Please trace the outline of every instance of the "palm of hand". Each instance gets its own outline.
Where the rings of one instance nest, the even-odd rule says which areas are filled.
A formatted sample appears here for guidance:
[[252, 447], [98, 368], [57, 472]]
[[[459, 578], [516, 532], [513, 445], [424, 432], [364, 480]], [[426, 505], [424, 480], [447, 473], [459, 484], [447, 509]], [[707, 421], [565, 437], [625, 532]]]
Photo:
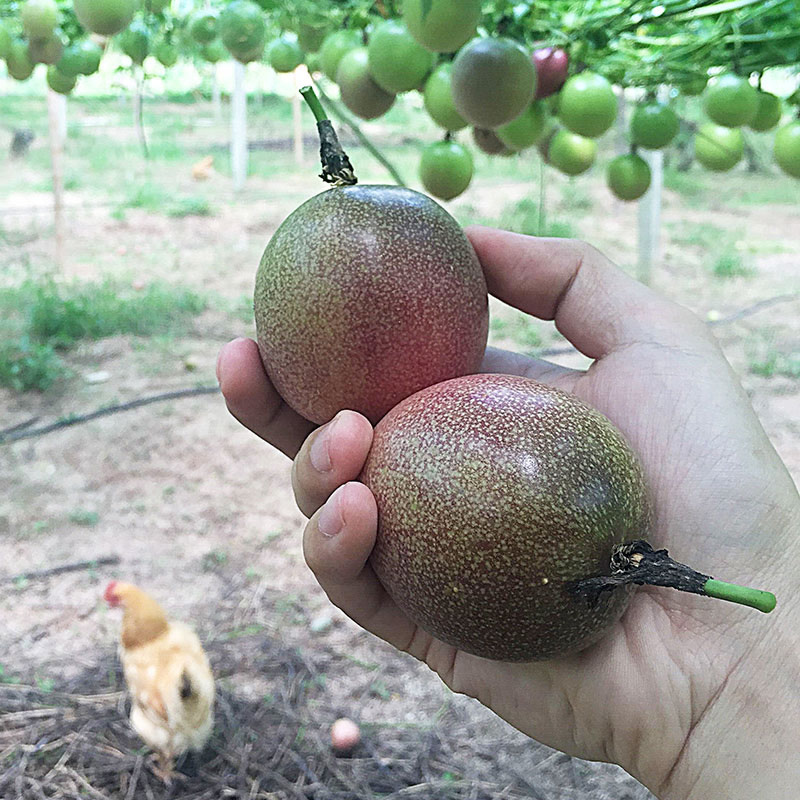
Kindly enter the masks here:
[[[522, 731], [558, 749], [586, 758], [623, 764], [633, 775], [661, 774], [666, 781], [692, 729], [735, 665], [740, 652], [721, 642], [726, 628], [740, 626], [743, 645], [763, 632], [753, 612], [665, 589], [639, 590], [615, 631], [581, 654], [551, 662], [528, 664], [500, 664], [473, 658], [421, 636], [417, 645], [423, 658], [456, 690], [476, 697]], [[709, 336], [698, 339], [693, 350], [649, 344], [632, 345], [595, 362], [587, 372], [572, 371], [493, 351], [484, 366], [487, 371], [524, 374], [572, 393], [604, 413], [620, 427], [642, 459], [656, 510], [652, 544], [669, 548], [675, 557], [707, 572], [725, 569], [727, 549], [737, 549], [747, 535], [760, 529], [757, 507], [749, 521], [725, 512], [725, 494], [746, 506], [764, 487], [751, 487], [747, 499], [741, 493], [753, 465], [736, 463], [742, 451], [757, 451], [753, 458], [769, 461], [770, 448], [741, 423], [742, 413], [751, 413], [735, 390], [726, 365]], [[708, 496], [721, 499], [719, 518], [707, 519]], [[720, 577], [751, 582], [754, 574], [727, 574]], [[709, 448], [708, 430], [719, 430], [714, 448]], [[770, 464], [763, 463], [758, 471], [767, 484]], [[661, 752], [661, 764], [651, 763], [653, 752]], [[676, 714], [676, 709], [693, 709], [695, 713]]]
[[[594, 252], [574, 244], [532, 239], [486, 230], [471, 233], [493, 295], [539, 318], [552, 319], [572, 344], [595, 361], [585, 373], [490, 349], [484, 371], [527, 375], [575, 394], [609, 417], [620, 428], [642, 460], [656, 510], [651, 544], [668, 548], [676, 559], [723, 579], [753, 585], [768, 584], [767, 571], [787, 546], [786, 538], [760, 533], [783, 528], [780, 512], [794, 505], [795, 489], [708, 330], [694, 316], [631, 281]], [[455, 690], [475, 697], [531, 737], [576, 756], [618, 763], [657, 792], [665, 792], [690, 738], [720, 697], [748, 680], [746, 656], [772, 629], [755, 611], [665, 589], [639, 589], [616, 629], [595, 645], [571, 657], [533, 664], [503, 664], [474, 657], [431, 638], [403, 615], [380, 586], [366, 561], [374, 543], [377, 510], [367, 488], [347, 483], [359, 474], [372, 437], [367, 421], [361, 418], [359, 434], [352, 426], [340, 455], [346, 466], [324, 478], [310, 466], [311, 436], [294, 462], [294, 481], [299, 504], [312, 518], [305, 532], [306, 558], [330, 598], [363, 627], [426, 662]], [[291, 455], [314, 427], [282, 405], [251, 349], [246, 363], [224, 372], [239, 373], [221, 381], [231, 411], [247, 426]], [[348, 491], [345, 532], [332, 539], [320, 535], [320, 507], [340, 485]], [[774, 590], [797, 594], [797, 580], [794, 586], [768, 586]]]

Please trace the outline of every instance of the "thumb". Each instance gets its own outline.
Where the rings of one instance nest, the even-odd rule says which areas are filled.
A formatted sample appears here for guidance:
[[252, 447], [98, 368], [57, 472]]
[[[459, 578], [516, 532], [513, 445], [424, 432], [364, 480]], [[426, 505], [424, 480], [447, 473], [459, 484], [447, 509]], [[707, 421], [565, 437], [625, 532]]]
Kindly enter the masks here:
[[661, 296], [623, 272], [594, 248], [577, 240], [532, 237], [483, 227], [471, 227], [466, 231], [484, 270], [490, 293], [504, 302], [541, 319], [554, 320], [557, 328], [578, 350], [591, 358], [598, 359], [620, 348], [637, 343], [651, 343], [663, 346], [678, 346], [689, 342], [702, 329], [704, 339], [708, 335], [704, 324], [689, 310]]

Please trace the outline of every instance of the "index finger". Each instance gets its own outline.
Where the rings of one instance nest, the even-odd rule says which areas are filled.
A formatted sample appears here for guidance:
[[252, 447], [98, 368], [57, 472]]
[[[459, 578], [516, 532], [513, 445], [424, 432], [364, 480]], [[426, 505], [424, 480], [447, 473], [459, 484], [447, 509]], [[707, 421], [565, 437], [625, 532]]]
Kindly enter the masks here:
[[224, 345], [219, 354], [217, 364], [217, 376], [224, 399], [231, 414], [246, 427], [291, 458], [295, 456], [304, 440], [317, 426], [297, 413], [286, 404], [273, 386], [267, 375], [260, 357], [257, 344], [253, 340], [241, 338]]
[[506, 303], [541, 319], [554, 320], [557, 328], [577, 349], [591, 358], [598, 359], [627, 345], [646, 342], [662, 345], [678, 345], [688, 340], [687, 332], [705, 328], [692, 312], [660, 295], [629, 276], [594, 248], [577, 240], [532, 237], [474, 225], [466, 231], [483, 267], [490, 293]]

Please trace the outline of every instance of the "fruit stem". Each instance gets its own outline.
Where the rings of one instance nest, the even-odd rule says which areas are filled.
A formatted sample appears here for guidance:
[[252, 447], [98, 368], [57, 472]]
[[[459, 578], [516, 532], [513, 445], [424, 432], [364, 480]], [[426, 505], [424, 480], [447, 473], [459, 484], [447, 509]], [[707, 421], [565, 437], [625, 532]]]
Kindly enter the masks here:
[[711, 578], [704, 585], [704, 592], [707, 596], [749, 606], [765, 613], [771, 612], [776, 607], [776, 598], [771, 592], [749, 588]]
[[319, 100], [311, 86], [306, 86], [300, 89], [300, 93], [311, 109], [317, 122], [317, 127], [320, 140], [320, 156], [322, 167], [321, 179], [336, 186], [353, 185], [358, 181], [351, 163], [340, 143], [338, 137]]
[[306, 86], [300, 89], [300, 94], [305, 100], [314, 115], [317, 122], [323, 122], [329, 119], [316, 94], [311, 86]]
[[586, 598], [590, 606], [596, 605], [602, 594], [620, 586], [628, 584], [660, 586], [720, 599], [754, 608], [765, 613], [772, 611], [776, 605], [776, 597], [771, 593], [716, 580], [670, 558], [666, 549], [656, 550], [646, 541], [639, 540], [616, 546], [610, 559], [611, 575], [581, 579], [571, 585], [572, 594]]

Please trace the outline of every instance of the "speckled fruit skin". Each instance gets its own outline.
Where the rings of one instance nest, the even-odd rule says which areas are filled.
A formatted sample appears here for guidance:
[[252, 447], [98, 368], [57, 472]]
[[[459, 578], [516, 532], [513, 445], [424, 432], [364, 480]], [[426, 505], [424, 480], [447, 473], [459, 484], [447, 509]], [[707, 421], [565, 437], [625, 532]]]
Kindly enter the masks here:
[[442, 207], [423, 194], [399, 187], [361, 185], [331, 189], [309, 199], [285, 220], [268, 243], [256, 276], [255, 313], [259, 349], [266, 369], [277, 390], [290, 406], [312, 422], [325, 423], [343, 408], [358, 410], [374, 423], [399, 402], [420, 389], [450, 378], [477, 371], [484, 353], [488, 329], [488, 301], [485, 281], [477, 256], [456, 221]]
[[429, 387], [399, 404], [378, 424], [361, 480], [374, 492], [379, 512], [378, 538], [370, 562], [389, 594], [408, 616], [435, 637], [473, 654], [500, 661], [526, 661], [547, 659], [577, 652], [599, 639], [624, 611], [630, 593], [625, 589], [603, 595], [595, 608], [569, 594], [568, 582], [608, 572], [613, 545], [644, 537], [650, 524], [649, 504], [641, 467], [619, 431], [601, 414], [569, 394], [526, 378], [498, 375], [472, 375]]

